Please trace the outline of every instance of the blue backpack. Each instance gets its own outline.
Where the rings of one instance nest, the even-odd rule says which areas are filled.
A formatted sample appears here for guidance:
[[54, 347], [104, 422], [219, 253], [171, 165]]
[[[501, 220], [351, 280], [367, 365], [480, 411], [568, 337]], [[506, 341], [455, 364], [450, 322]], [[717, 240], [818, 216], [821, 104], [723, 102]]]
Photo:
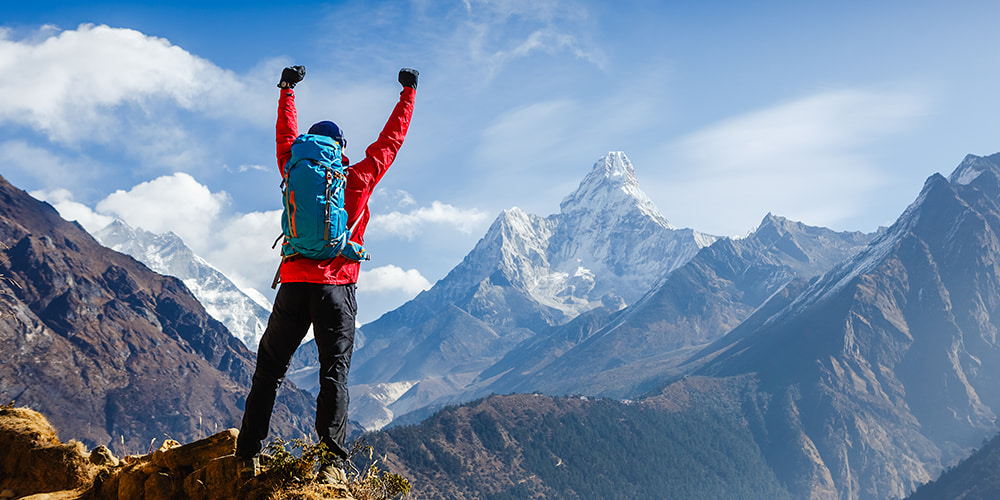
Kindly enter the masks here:
[[316, 260], [326, 260], [341, 256], [354, 261], [369, 260], [368, 256], [361, 244], [351, 241], [351, 236], [357, 224], [347, 229], [348, 216], [344, 208], [346, 177], [345, 168], [342, 164], [340, 144], [328, 137], [322, 135], [302, 134], [291, 145], [291, 157], [285, 165], [283, 183], [283, 202], [282, 227], [283, 233], [282, 254], [285, 258], [297, 255]]

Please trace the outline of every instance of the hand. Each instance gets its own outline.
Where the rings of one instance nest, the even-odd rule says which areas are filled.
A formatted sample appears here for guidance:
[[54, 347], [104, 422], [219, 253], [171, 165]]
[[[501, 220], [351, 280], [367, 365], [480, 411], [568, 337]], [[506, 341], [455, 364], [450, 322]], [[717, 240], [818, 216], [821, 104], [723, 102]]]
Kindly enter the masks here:
[[415, 89], [417, 88], [417, 82], [419, 73], [416, 69], [406, 68], [402, 68], [399, 72], [398, 79], [399, 83], [403, 86]]
[[305, 77], [305, 67], [300, 65], [298, 66], [292, 66], [284, 68], [281, 75], [281, 79], [278, 85], [279, 88], [295, 88], [293, 87]]

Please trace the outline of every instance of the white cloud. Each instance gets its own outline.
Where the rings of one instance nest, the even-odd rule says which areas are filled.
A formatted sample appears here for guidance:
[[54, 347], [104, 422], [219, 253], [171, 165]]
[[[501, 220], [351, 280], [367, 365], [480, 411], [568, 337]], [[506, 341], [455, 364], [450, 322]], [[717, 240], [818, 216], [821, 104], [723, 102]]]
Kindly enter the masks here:
[[896, 94], [846, 90], [815, 95], [768, 109], [730, 119], [682, 139], [677, 145], [691, 158], [715, 170], [728, 172], [748, 169], [786, 170], [790, 167], [788, 159], [798, 160], [805, 156], [814, 156], [854, 149], [869, 144], [910, 125], [913, 118], [923, 113], [925, 106], [923, 98], [910, 94]]
[[512, 49], [506, 50], [498, 50], [487, 57], [492, 69], [497, 70], [513, 60], [528, 56], [535, 52], [540, 52], [550, 55], [554, 55], [565, 50], [574, 54], [577, 58], [585, 60], [602, 69], [605, 64], [603, 55], [598, 52], [583, 49], [575, 37], [552, 29], [541, 29], [533, 32]]
[[127, 191], [117, 190], [98, 203], [95, 209], [100, 213], [113, 215], [124, 220], [133, 227], [139, 227], [155, 233], [173, 231], [198, 253], [204, 253], [212, 244], [208, 239], [212, 229], [212, 225], [229, 203], [229, 196], [226, 192], [213, 193], [205, 186], [199, 183], [189, 174], [178, 173], [139, 184]]
[[180, 173], [137, 185], [128, 191], [117, 191], [98, 203], [96, 210], [74, 200], [71, 191], [64, 189], [32, 191], [32, 196], [52, 204], [64, 219], [78, 221], [87, 231], [93, 233], [103, 228], [115, 218], [120, 218], [130, 225], [155, 233], [174, 232], [196, 253], [214, 265], [243, 289], [268, 290], [281, 256], [271, 246], [280, 231], [280, 210], [238, 214], [228, 213], [229, 199], [225, 192], [214, 193], [187, 174]]
[[394, 265], [387, 265], [367, 271], [362, 270], [359, 277], [359, 291], [370, 292], [387, 292], [398, 291], [413, 295], [431, 288], [431, 283], [416, 269], [405, 270]]
[[927, 99], [919, 94], [844, 90], [815, 95], [726, 120], [673, 142], [659, 155], [671, 169], [669, 179], [660, 178], [650, 183], [652, 197], [665, 213], [674, 213], [694, 207], [710, 207], [712, 214], [703, 218], [718, 224], [713, 228], [702, 225], [696, 212], [684, 223], [705, 231], [737, 235], [754, 224], [769, 211], [812, 224], [834, 227], [864, 210], [877, 189], [888, 181], [868, 148], [910, 127], [928, 109]]
[[401, 189], [393, 189], [377, 188], [369, 200], [369, 206], [376, 203], [382, 205], [394, 207], [403, 207], [416, 205], [418, 201], [408, 192]]
[[234, 169], [227, 166], [225, 167], [227, 171], [237, 173], [245, 173], [251, 171], [272, 172], [274, 171], [273, 167], [266, 167], [262, 165], [256, 164], [245, 165], [247, 164], [238, 166]]
[[262, 120], [269, 117], [271, 110], [270, 100], [252, 96], [248, 86], [236, 75], [173, 45], [165, 39], [146, 35], [135, 30], [85, 24], [76, 29], [58, 32], [46, 26], [35, 36], [21, 40], [11, 40], [8, 33], [0, 33], [0, 73], [9, 76], [0, 80], [0, 121], [22, 124], [46, 134], [50, 140], [67, 143], [86, 141], [110, 142], [120, 140], [124, 132], [134, 130], [134, 126], [148, 122], [151, 129], [164, 132], [159, 114], [164, 108], [157, 103], [167, 103], [168, 107], [200, 112], [207, 116]]
[[[587, 134], [578, 118], [580, 109], [572, 100], [560, 99], [535, 103], [514, 109], [502, 114], [481, 133], [482, 141], [476, 151], [476, 158], [482, 162], [498, 162], [506, 165], [498, 176], [509, 176], [511, 169], [521, 169], [556, 160], [565, 144]], [[510, 162], [509, 159], [514, 152], [520, 157], [529, 159], [532, 161]]]
[[378, 234], [387, 233], [399, 235], [411, 240], [421, 233], [424, 227], [429, 224], [445, 225], [467, 234], [480, 227], [487, 217], [485, 213], [476, 209], [463, 210], [439, 201], [433, 201], [430, 207], [420, 207], [407, 213], [396, 211], [386, 214], [374, 215], [368, 226], [368, 233], [374, 233]]
[[203, 251], [202, 256], [222, 271], [241, 287], [267, 291], [280, 260], [279, 250], [273, 249], [272, 245], [281, 232], [280, 226], [281, 210], [254, 212], [227, 217], [221, 217], [214, 221], [215, 235], [211, 246]]

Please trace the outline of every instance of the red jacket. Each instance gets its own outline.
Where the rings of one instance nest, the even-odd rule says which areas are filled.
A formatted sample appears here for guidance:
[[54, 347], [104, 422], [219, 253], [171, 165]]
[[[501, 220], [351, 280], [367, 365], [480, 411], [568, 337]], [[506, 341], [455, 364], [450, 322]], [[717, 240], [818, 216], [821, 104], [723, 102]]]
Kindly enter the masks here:
[[[405, 86], [399, 100], [377, 140], [366, 149], [364, 159], [348, 167], [347, 184], [345, 190], [345, 206], [348, 216], [348, 228], [361, 216], [351, 240], [362, 244], [370, 213], [365, 209], [372, 191], [393, 162], [405, 138], [412, 114], [416, 90]], [[280, 269], [280, 282], [303, 282], [333, 284], [357, 283], [360, 267], [359, 263], [342, 257], [320, 261], [299, 257], [284, 260]], [[284, 176], [284, 167], [291, 155], [291, 145], [298, 136], [297, 115], [293, 89], [283, 89], [279, 98], [276, 128], [276, 148], [279, 170]], [[349, 159], [343, 155], [343, 163], [349, 166]]]

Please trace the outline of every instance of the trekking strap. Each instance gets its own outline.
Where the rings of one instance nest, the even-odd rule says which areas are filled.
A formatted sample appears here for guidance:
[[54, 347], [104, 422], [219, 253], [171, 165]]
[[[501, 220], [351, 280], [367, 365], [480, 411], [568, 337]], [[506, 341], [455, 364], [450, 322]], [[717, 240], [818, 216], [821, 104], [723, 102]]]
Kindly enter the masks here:
[[283, 257], [277, 268], [271, 285], [271, 289], [276, 289], [277, 286], [280, 280], [280, 272], [281, 266], [284, 261]]
[[367, 204], [366, 204], [351, 227], [344, 232], [337, 240], [341, 242], [338, 245], [338, 250], [336, 256], [340, 256], [342, 252], [346, 247], [352, 237], [353, 233], [365, 212], [368, 208]]
[[324, 240], [328, 239], [331, 225], [330, 222], [332, 199], [333, 177], [333, 170], [331, 165], [324, 165], [325, 169], [325, 197], [326, 203], [324, 203], [325, 209], [324, 220], [325, 224], [325, 228], [323, 236]]

